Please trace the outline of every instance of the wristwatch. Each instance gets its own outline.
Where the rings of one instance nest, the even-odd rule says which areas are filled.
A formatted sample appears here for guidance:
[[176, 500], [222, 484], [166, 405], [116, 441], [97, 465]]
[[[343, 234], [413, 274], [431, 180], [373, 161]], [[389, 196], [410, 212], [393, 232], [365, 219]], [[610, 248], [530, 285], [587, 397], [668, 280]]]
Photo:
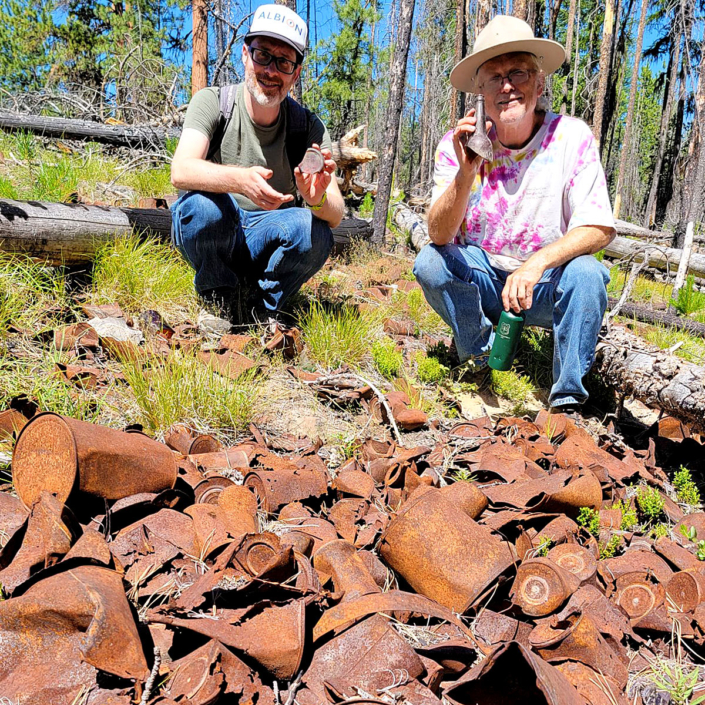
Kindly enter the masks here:
[[307, 203], [307, 207], [313, 211], [319, 211], [323, 206], [326, 202], [327, 198], [327, 192], [324, 192], [323, 196], [320, 202], [316, 205], [311, 205]]

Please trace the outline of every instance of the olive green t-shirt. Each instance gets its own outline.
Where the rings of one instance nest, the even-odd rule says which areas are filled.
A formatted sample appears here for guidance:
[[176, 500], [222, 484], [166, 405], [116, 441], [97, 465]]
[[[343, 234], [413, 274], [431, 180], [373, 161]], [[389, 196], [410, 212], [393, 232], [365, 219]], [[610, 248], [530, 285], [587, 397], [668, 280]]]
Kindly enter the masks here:
[[[286, 126], [286, 111], [282, 109], [278, 119], [273, 125], [265, 127], [254, 124], [247, 111], [243, 93], [245, 89], [244, 84], [238, 84], [236, 91], [236, 97], [232, 117], [223, 138], [220, 150], [213, 157], [213, 162], [243, 167], [260, 166], [271, 169], [274, 174], [268, 182], [279, 193], [296, 195], [296, 187], [285, 146]], [[220, 121], [219, 88], [211, 87], [200, 90], [193, 96], [186, 113], [184, 128], [194, 128], [212, 140]], [[331, 149], [331, 141], [327, 130], [320, 119], [314, 115], [310, 122], [307, 147], [315, 143], [325, 149]], [[261, 210], [251, 200], [240, 194], [233, 194], [241, 208], [248, 211]], [[283, 206], [295, 205], [290, 203]]]

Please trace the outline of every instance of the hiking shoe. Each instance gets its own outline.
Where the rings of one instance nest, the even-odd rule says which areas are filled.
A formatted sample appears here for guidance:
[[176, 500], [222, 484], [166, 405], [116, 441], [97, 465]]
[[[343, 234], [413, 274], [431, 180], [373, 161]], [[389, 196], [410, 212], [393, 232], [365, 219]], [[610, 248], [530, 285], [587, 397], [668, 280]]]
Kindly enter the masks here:
[[578, 403], [570, 403], [562, 405], [550, 407], [550, 414], [562, 414], [574, 421], [583, 419], [582, 409], [583, 411], [583, 405]]

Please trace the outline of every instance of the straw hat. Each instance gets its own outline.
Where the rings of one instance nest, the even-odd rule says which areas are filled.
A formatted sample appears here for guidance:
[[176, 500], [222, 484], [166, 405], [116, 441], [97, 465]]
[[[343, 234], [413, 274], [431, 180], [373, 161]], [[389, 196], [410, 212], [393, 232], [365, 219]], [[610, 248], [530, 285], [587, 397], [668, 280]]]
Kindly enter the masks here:
[[549, 74], [557, 70], [566, 59], [565, 49], [557, 42], [535, 37], [530, 26], [524, 21], [512, 16], [498, 15], [493, 18], [478, 35], [471, 54], [466, 57], [455, 66], [450, 75], [451, 84], [457, 89], [466, 92], [473, 92], [476, 88], [476, 76], [481, 65], [487, 61], [501, 55], [514, 52], [527, 52], [536, 56], [543, 72]]

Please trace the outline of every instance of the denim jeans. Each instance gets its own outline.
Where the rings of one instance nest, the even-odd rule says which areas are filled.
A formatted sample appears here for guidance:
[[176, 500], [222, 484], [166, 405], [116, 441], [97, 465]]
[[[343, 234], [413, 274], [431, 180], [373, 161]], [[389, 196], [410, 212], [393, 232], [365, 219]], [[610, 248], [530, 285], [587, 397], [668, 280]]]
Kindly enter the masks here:
[[[560, 267], [547, 270], [534, 290], [532, 307], [526, 313], [526, 324], [554, 330], [553, 381], [548, 403], [554, 406], [584, 402], [588, 395], [582, 380], [594, 361], [596, 343], [607, 303], [608, 270], [591, 255], [583, 255]], [[493, 268], [485, 252], [480, 247], [455, 245], [437, 246], [430, 243], [420, 251], [415, 262], [414, 273], [430, 305], [451, 328], [461, 361], [490, 351], [494, 337], [493, 326], [497, 323], [503, 307], [501, 293], [509, 273]]]
[[312, 214], [309, 209], [292, 207], [273, 211], [244, 211], [231, 195], [191, 191], [181, 196], [172, 206], [172, 242], [195, 270], [194, 285], [199, 294], [225, 289], [236, 290], [245, 282], [254, 295], [254, 304], [274, 312], [311, 277], [322, 268], [332, 249], [333, 237], [329, 225]]

